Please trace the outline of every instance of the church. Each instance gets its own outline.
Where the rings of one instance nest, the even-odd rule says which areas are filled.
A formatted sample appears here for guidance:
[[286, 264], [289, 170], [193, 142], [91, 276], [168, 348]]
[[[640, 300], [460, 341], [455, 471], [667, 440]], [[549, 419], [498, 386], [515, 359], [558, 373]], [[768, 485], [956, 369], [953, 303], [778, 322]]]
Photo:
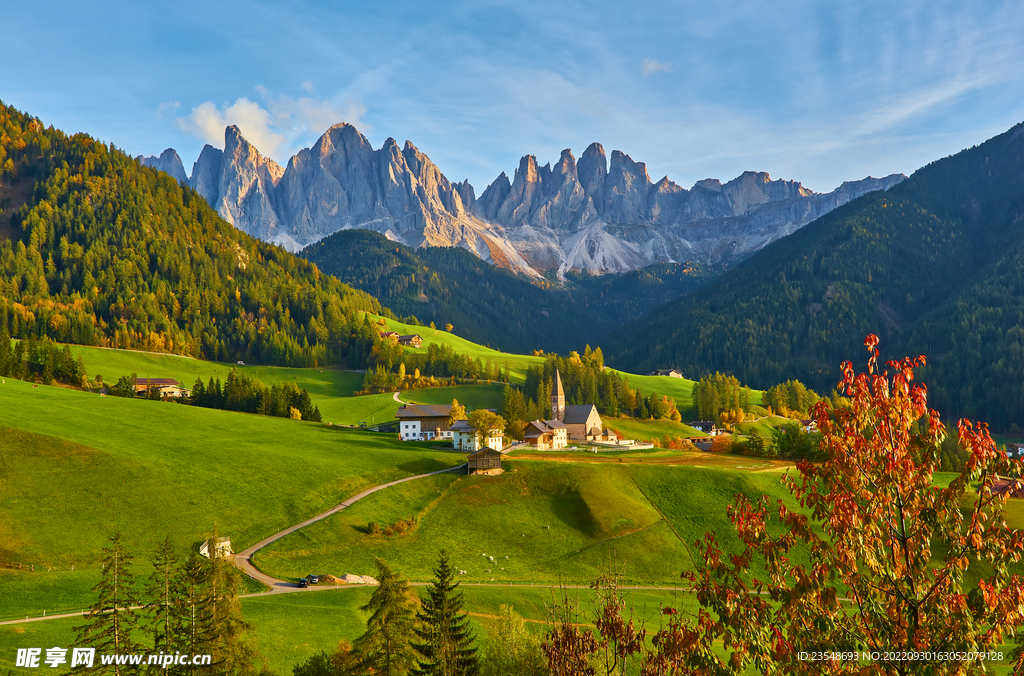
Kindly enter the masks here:
[[[551, 402], [552, 419], [544, 421], [532, 421], [526, 428], [526, 440], [536, 446], [552, 450], [556, 450], [566, 444], [563, 440], [588, 441], [603, 438], [601, 418], [594, 404], [566, 405], [564, 388], [557, 368]], [[565, 432], [560, 435], [559, 431], [564, 428]]]

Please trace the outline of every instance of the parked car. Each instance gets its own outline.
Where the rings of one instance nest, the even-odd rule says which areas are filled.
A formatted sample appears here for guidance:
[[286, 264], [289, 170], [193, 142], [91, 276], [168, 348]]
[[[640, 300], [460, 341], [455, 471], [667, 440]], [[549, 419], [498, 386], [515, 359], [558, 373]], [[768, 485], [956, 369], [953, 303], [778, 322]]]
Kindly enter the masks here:
[[308, 586], [308, 582], [306, 578], [300, 578], [298, 582], [298, 587], [303, 588], [307, 587]]
[[307, 576], [308, 582], [310, 584], [318, 584], [319, 582], [319, 576], [311, 574]]

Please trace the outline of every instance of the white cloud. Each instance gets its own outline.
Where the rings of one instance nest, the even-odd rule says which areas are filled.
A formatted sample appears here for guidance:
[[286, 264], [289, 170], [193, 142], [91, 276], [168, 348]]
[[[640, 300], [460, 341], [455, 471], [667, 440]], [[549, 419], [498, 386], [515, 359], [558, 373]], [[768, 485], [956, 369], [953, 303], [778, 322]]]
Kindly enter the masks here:
[[670, 72], [672, 69], [672, 64], [660, 62], [656, 60], [648, 58], [645, 58], [642, 65], [643, 73], [646, 76], [659, 72]]
[[309, 93], [314, 93], [314, 86], [312, 82], [307, 80], [303, 82], [301, 86], [303, 90]]
[[230, 125], [238, 125], [243, 137], [259, 149], [262, 154], [273, 157], [281, 150], [287, 140], [285, 136], [274, 129], [271, 114], [258, 104], [244, 97], [238, 99], [234, 104], [217, 107], [213, 102], [206, 102], [194, 108], [188, 116], [176, 120], [179, 127], [184, 131], [214, 146], [222, 146], [225, 128]]
[[179, 101], [168, 101], [160, 103], [156, 110], [155, 115], [159, 118], [169, 111], [172, 112], [176, 111], [181, 105]]
[[265, 86], [259, 85], [255, 88], [264, 100], [264, 105], [243, 97], [230, 104], [217, 105], [208, 101], [194, 107], [188, 115], [176, 119], [177, 126], [188, 134], [217, 147], [222, 147], [225, 128], [230, 125], [238, 126], [244, 138], [254, 145], [262, 154], [283, 162], [299, 148], [302, 142], [318, 136], [331, 126], [339, 122], [348, 122], [365, 130], [367, 126], [360, 120], [367, 110], [362, 104], [351, 102], [339, 105], [329, 100], [317, 100], [310, 97], [295, 98], [285, 95], [273, 96]]

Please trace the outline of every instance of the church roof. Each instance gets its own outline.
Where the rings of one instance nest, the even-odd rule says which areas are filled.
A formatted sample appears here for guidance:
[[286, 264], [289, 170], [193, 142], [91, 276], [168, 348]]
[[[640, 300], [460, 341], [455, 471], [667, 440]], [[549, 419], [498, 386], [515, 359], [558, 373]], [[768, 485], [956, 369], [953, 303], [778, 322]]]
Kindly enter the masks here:
[[555, 389], [554, 390], [553, 396], [560, 397], [564, 398], [564, 391], [562, 383], [558, 369], [556, 369]]
[[585, 424], [590, 416], [592, 411], [596, 414], [596, 406], [593, 404], [585, 404], [581, 405], [569, 405], [565, 407], [565, 412], [563, 420], [564, 424]]

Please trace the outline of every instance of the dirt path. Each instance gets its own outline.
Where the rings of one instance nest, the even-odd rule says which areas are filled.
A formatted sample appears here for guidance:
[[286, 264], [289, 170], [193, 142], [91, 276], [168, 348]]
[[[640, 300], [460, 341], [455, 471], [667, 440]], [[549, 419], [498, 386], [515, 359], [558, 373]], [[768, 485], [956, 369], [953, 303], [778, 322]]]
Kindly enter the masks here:
[[412, 476], [379, 485], [361, 492], [329, 510], [291, 527], [281, 531], [234, 555], [234, 563], [242, 572], [264, 584], [272, 588], [263, 594], [281, 593], [301, 589], [297, 583], [283, 581], [268, 575], [258, 570], [252, 563], [252, 557], [257, 551], [278, 540], [307, 526], [324, 519], [350, 506], [356, 502], [380, 490], [406, 482], [438, 474], [462, 469], [463, 465], [419, 475]]

